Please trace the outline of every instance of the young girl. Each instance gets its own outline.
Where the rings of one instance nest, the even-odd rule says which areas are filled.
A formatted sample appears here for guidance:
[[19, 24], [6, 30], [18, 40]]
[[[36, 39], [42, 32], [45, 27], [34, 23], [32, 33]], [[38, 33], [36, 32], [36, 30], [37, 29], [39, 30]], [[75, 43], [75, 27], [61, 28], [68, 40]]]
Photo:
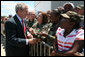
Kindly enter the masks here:
[[81, 48], [80, 47], [84, 46], [84, 30], [83, 29], [79, 29], [80, 18], [78, 17], [76, 12], [70, 11], [66, 12], [68, 13], [62, 14], [61, 13], [62, 18], [60, 22], [59, 27], [56, 32], [57, 42], [56, 47], [57, 45], [58, 49], [54, 51], [52, 51], [51, 56], [80, 56], [75, 52], [78, 52]]

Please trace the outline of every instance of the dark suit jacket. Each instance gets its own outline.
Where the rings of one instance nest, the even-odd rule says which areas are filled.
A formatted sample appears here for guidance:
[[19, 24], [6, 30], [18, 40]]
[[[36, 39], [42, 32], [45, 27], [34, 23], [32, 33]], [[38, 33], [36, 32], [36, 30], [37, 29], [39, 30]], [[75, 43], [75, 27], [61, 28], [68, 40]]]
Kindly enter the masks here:
[[26, 46], [26, 39], [24, 33], [23, 28], [21, 24], [16, 15], [12, 18], [7, 20], [5, 24], [6, 38], [6, 55], [9, 56], [28, 56], [29, 55], [28, 51], [29, 52], [28, 48], [29, 48], [27, 44]]

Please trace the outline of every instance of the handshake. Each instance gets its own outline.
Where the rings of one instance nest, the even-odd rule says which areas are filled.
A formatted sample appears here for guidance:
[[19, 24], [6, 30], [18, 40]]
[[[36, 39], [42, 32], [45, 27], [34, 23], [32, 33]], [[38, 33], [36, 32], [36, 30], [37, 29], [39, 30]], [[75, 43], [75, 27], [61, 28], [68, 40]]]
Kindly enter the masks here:
[[28, 39], [28, 43], [31, 44], [36, 44], [41, 41], [41, 39], [31, 38], [33, 39]]
[[[31, 32], [29, 33], [28, 31], [27, 34], [28, 39], [29, 37], [28, 42], [30, 44], [35, 44], [41, 41], [41, 39], [39, 38], [35, 38], [32, 33], [33, 31], [32, 32], [33, 29], [31, 27]], [[29, 31], [30, 31], [30, 30], [29, 29]]]
[[[47, 32], [44, 31], [40, 31], [40, 32], [36, 33], [33, 28], [31, 28], [29, 29], [30, 33], [28, 33], [29, 34], [31, 33], [31, 36], [29, 38], [31, 38], [29, 41], [31, 42], [31, 44], [36, 44], [37, 42], [40, 42], [40, 41], [48, 41], [49, 40], [49, 41], [52, 41], [55, 40], [55, 37], [51, 35], [48, 34]], [[37, 31], [37, 30], [36, 31]], [[33, 38], [33, 39], [32, 38]], [[32, 42], [33, 41], [33, 42]]]

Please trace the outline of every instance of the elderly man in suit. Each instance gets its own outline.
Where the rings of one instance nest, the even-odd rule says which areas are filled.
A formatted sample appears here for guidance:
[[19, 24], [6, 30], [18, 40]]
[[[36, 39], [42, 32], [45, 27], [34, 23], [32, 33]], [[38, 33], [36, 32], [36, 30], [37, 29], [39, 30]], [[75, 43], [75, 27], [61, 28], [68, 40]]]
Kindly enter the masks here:
[[27, 44], [33, 44], [39, 41], [39, 39], [37, 39], [33, 38], [31, 34], [28, 32], [27, 33], [25, 29], [25, 25], [23, 21], [23, 20], [26, 16], [28, 12], [28, 6], [26, 4], [22, 3], [18, 3], [15, 7], [15, 9], [16, 13], [14, 17], [7, 20], [5, 24], [6, 38], [6, 56], [28, 56], [29, 54], [29, 45]]

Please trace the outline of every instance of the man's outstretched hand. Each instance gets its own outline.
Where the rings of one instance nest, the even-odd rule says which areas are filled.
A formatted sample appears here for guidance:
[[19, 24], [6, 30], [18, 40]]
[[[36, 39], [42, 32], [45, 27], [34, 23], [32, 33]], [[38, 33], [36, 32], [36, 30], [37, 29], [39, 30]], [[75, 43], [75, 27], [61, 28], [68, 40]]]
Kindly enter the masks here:
[[35, 44], [41, 41], [41, 39], [33, 38], [32, 39], [28, 39], [28, 43], [31, 44]]

